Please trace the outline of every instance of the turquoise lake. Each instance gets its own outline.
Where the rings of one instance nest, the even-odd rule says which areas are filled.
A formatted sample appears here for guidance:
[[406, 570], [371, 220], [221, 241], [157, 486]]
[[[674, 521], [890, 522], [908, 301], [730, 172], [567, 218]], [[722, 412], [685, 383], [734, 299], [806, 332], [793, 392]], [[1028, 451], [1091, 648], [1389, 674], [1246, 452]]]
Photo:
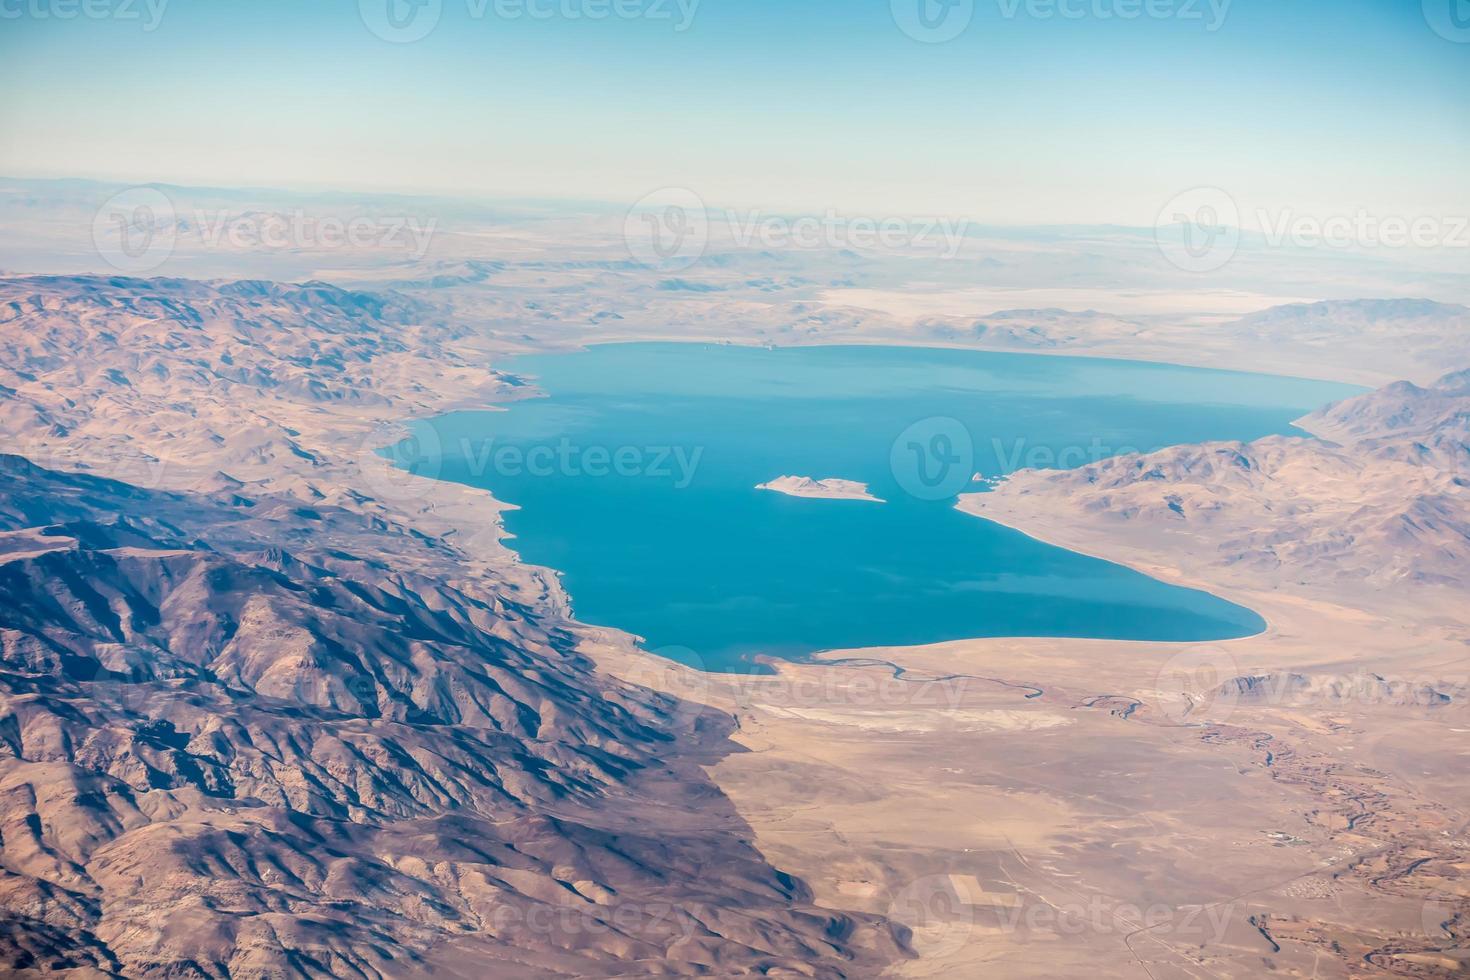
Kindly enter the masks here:
[[[1060, 549], [954, 509], [956, 492], [977, 490], [970, 476], [995, 477], [1027, 465], [1074, 466], [1114, 453], [1185, 443], [1291, 433], [1294, 418], [1363, 389], [1335, 383], [1116, 360], [889, 347], [756, 348], [664, 343], [601, 345], [581, 352], [524, 356], [502, 365], [545, 393], [500, 411], [462, 412], [412, 424], [412, 437], [386, 451], [400, 466], [443, 479], [478, 486], [521, 508], [505, 515], [512, 543], [526, 561], [559, 570], [580, 621], [619, 628], [645, 638], [645, 648], [709, 669], [752, 670], [758, 655], [796, 659], [824, 649], [920, 644], [967, 637], [1036, 636], [1192, 641], [1241, 637], [1265, 627], [1257, 613], [1205, 593], [1171, 586], [1120, 566]], [[783, 474], [862, 481], [884, 502], [797, 498], [754, 488]]]

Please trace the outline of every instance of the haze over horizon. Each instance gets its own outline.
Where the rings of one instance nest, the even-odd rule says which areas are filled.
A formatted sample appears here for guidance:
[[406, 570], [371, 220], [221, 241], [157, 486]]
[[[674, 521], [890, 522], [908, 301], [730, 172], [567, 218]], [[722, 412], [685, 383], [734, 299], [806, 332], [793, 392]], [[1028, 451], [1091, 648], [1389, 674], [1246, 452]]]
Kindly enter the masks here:
[[878, 3], [612, 0], [372, 0], [309, 6], [272, 1], [243, 8], [98, 0], [70, 17], [32, 0], [4, 6], [0, 76], [9, 94], [0, 121], [17, 138], [0, 142], [0, 172], [22, 177], [76, 177], [223, 187], [244, 186], [627, 202], [667, 186], [689, 187], [710, 202], [808, 212], [955, 215], [993, 224], [1153, 224], [1164, 202], [1193, 186], [1221, 187], [1240, 204], [1247, 228], [1257, 210], [1414, 216], [1470, 213], [1470, 113], [1464, 99], [1470, 56], [1450, 5], [1373, 2], [1270, 4], [1198, 0], [995, 0], [941, 4]]

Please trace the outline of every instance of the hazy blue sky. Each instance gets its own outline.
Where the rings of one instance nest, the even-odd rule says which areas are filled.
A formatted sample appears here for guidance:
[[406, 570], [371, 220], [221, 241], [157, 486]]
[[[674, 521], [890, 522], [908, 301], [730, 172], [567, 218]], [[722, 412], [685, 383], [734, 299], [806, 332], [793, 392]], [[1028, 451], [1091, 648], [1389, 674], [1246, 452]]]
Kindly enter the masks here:
[[[1249, 207], [1464, 215], [1470, 207], [1470, 21], [1466, 0], [1341, 0], [1198, 0], [975, 0], [970, 26], [947, 43], [921, 43], [900, 29], [924, 2], [938, 19], [938, 0], [701, 0], [690, 19], [674, 0], [429, 0], [410, 29], [438, 22], [420, 41], [392, 44], [368, 29], [395, 0], [173, 0], [159, 13], [143, 0], [0, 0], [0, 173], [13, 176], [87, 176], [202, 184], [450, 191], [628, 201], [668, 184], [692, 187], [709, 202], [873, 214], [920, 212], [965, 215], [995, 222], [1151, 222], [1166, 199], [1193, 185], [1219, 185]], [[571, 19], [618, 4], [628, 16]]]

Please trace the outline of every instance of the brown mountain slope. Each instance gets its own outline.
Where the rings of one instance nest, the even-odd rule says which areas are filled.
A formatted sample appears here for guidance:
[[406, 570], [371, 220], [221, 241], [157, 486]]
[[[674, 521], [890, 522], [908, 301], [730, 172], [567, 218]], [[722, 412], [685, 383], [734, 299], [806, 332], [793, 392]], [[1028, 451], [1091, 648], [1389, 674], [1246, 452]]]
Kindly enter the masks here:
[[1413, 587], [1402, 595], [1428, 605], [1447, 600], [1437, 587], [1462, 593], [1470, 582], [1470, 386], [1460, 371], [1427, 388], [1402, 382], [1332, 405], [1302, 420], [1300, 425], [1323, 438], [1270, 437], [1249, 443], [1218, 443], [1173, 447], [1147, 455], [1122, 455], [1071, 471], [1027, 470], [1010, 475], [994, 492], [964, 496], [962, 506], [975, 513], [1036, 527], [1091, 522], [1100, 536], [1127, 524], [1135, 541], [1169, 541], [1197, 560], [1249, 582], [1254, 574], [1288, 569], [1296, 583], [1329, 596], [1345, 590]]
[[[687, 763], [665, 761], [676, 733], [717, 753], [723, 732], [671, 733], [667, 700], [600, 675], [530, 611], [494, 596], [476, 597], [337, 552], [327, 566], [251, 540], [261, 529], [213, 503], [41, 471], [12, 456], [0, 458], [0, 652], [0, 798], [4, 798], [0, 890], [7, 921], [0, 949], [8, 968], [82, 966], [129, 976], [414, 976], [440, 957], [539, 956], [574, 975], [600, 976], [641, 969], [696, 976], [716, 967], [733, 975], [779, 967], [842, 976], [858, 921], [805, 906], [803, 887], [765, 865], [722, 800]], [[26, 526], [43, 498], [59, 501], [49, 526]], [[201, 517], [222, 521], [197, 536]]]
[[[582, 655], [554, 585], [498, 545], [492, 500], [462, 489], [392, 476], [370, 451], [378, 424], [514, 388], [414, 303], [315, 286], [46, 279], [0, 283], [0, 410], [13, 446], [52, 465], [0, 458], [0, 973], [194, 977], [791, 975], [868, 976], [899, 951], [885, 922], [814, 907], [804, 885], [765, 863], [744, 824], [699, 767], [729, 751], [728, 720], [610, 678]], [[65, 470], [85, 465], [95, 474], [147, 477], [148, 487]]]

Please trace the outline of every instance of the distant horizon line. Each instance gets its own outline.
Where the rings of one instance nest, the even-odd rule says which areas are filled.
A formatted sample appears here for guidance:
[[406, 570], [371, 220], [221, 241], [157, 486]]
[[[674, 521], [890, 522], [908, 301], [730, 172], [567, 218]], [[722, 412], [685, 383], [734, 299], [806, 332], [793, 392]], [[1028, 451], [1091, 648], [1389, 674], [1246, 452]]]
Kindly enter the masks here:
[[[139, 180], [101, 176], [36, 176], [0, 173], [0, 184], [81, 185], [107, 189], [150, 188], [162, 191], [211, 192], [223, 194], [272, 194], [292, 197], [435, 201], [464, 205], [493, 206], [517, 205], [550, 208], [580, 208], [591, 212], [622, 213], [636, 206], [638, 202], [601, 198], [528, 194], [518, 196], [479, 191], [383, 190], [332, 188], [309, 185], [190, 183], [161, 179]], [[986, 220], [965, 216], [954, 216], [966, 221], [974, 228], [1018, 231], [1029, 230], [1107, 230], [1153, 234], [1155, 225], [1100, 221], [1050, 222], [1011, 222]], [[774, 216], [816, 216], [824, 211], [837, 212], [853, 220], [869, 216], [827, 205], [815, 210], [782, 206], [705, 204], [710, 211], [758, 211]], [[916, 209], [905, 213], [904, 217], [929, 217], [933, 213]], [[686, 185], [666, 184], [654, 192]], [[898, 209], [879, 209], [889, 213]]]

